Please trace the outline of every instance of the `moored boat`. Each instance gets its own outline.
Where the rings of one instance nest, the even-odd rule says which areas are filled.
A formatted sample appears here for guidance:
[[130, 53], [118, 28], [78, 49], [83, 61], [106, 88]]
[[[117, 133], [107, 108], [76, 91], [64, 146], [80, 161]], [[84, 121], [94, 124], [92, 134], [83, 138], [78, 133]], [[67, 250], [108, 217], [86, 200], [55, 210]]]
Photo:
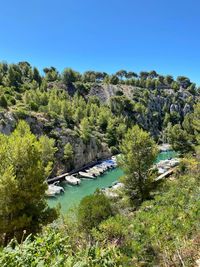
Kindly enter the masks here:
[[81, 182], [81, 180], [73, 176], [65, 176], [65, 179], [68, 184], [75, 185], [79, 185]]
[[60, 186], [54, 184], [50, 184], [49, 186], [48, 184], [48, 188], [51, 192], [55, 192], [55, 194], [59, 194], [63, 192], [64, 192], [64, 188]]
[[45, 195], [48, 197], [55, 197], [56, 194], [55, 191], [48, 188], [45, 192]]
[[95, 179], [96, 178], [93, 174], [85, 172], [80, 171], [79, 174], [81, 176], [86, 178]]
[[89, 168], [91, 169], [87, 169], [86, 172], [90, 174], [93, 174], [95, 176], [99, 176], [101, 174], [100, 170], [93, 168]]

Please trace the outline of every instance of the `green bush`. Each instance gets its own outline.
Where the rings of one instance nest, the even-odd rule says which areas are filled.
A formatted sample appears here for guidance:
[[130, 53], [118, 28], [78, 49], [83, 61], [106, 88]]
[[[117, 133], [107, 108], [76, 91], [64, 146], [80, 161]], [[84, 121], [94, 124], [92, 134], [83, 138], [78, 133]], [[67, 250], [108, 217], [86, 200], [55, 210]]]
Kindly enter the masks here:
[[114, 146], [111, 146], [110, 148], [112, 155], [115, 155], [119, 153], [119, 149]]
[[29, 113], [25, 108], [18, 107], [14, 112], [14, 113], [18, 119], [26, 119]]
[[81, 227], [84, 231], [89, 232], [92, 228], [96, 227], [104, 220], [113, 215], [111, 204], [109, 200], [104, 194], [99, 191], [98, 191], [93, 195], [87, 196], [83, 198], [79, 205], [78, 210], [78, 220]]
[[3, 94], [1, 97], [0, 95], [0, 106], [4, 108], [7, 108], [8, 104], [7, 99]]

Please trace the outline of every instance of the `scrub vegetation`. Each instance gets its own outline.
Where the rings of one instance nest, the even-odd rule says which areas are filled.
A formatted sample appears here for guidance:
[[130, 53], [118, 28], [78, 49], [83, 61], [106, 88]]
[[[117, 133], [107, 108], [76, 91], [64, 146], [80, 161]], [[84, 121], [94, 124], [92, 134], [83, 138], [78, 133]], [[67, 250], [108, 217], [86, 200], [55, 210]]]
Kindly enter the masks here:
[[[163, 76], [154, 71], [137, 73], [123, 70], [111, 75], [104, 72], [87, 71], [82, 74], [69, 68], [60, 73], [53, 67], [45, 68], [43, 77], [37, 69], [26, 62], [15, 64], [0, 63], [0, 245], [0, 266], [12, 267], [47, 266], [69, 267], [76, 266], [94, 267], [135, 266], [196, 266], [200, 257], [199, 253], [200, 239], [199, 233], [200, 201], [199, 177], [200, 169], [200, 113], [199, 88], [186, 77], [180, 76], [175, 79], [171, 75]], [[119, 163], [125, 174], [121, 179], [124, 185], [117, 197], [109, 197], [99, 191], [82, 199], [78, 207], [64, 215], [59, 215], [59, 209], [48, 208], [45, 197], [45, 191], [47, 187], [47, 178], [64, 171], [82, 166], [90, 161], [121, 152]], [[152, 167], [158, 151], [157, 144], [168, 141], [181, 157], [181, 162], [171, 177], [155, 183], [156, 172]]]

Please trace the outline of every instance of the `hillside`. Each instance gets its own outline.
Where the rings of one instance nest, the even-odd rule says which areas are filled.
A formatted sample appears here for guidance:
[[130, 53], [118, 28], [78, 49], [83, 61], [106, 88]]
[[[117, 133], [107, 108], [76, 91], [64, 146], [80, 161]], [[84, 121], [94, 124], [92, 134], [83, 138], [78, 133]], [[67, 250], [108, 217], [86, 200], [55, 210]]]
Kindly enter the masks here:
[[[44, 77], [26, 61], [15, 64], [0, 63], [0, 70], [0, 246], [0, 265], [11, 267], [35, 267], [44, 266], [73, 267], [77, 266], [90, 267], [112, 267], [197, 266], [199, 261], [199, 218], [200, 106], [200, 89], [186, 77], [180, 76], [175, 79], [171, 75], [161, 76], [154, 71], [137, 73], [122, 70], [112, 75], [91, 71], [81, 74], [69, 68], [60, 73], [54, 67], [44, 68]], [[50, 187], [47, 183], [47, 178], [82, 166], [98, 159], [106, 158], [121, 153], [113, 162], [113, 167], [118, 166], [123, 175], [120, 179], [120, 186], [111, 187], [115, 194], [106, 195], [107, 190], [97, 190], [94, 194], [83, 197], [78, 205], [60, 217], [60, 207], [53, 208], [46, 202], [46, 191]], [[155, 164], [158, 154], [158, 143], [169, 142], [179, 157], [174, 164], [162, 162], [165, 179], [156, 179], [160, 173], [159, 166]]]
[[[104, 158], [119, 151], [119, 144], [127, 128], [135, 124], [150, 132], [153, 137], [159, 142], [166, 141], [165, 129], [170, 125], [180, 124], [184, 128], [184, 120], [188, 120], [193, 110], [193, 106], [199, 99], [199, 90], [187, 77], [179, 76], [176, 81], [172, 76], [161, 76], [154, 71], [137, 74], [133, 72], [120, 71], [113, 75], [91, 71], [81, 74], [71, 69], [66, 69], [61, 74], [53, 67], [44, 69], [45, 76], [41, 76], [37, 69], [26, 62], [14, 64], [9, 65], [5, 63], [0, 63], [0, 132], [7, 134], [11, 133], [20, 119], [26, 120], [30, 126], [33, 133], [39, 136], [45, 134], [55, 140], [57, 149], [56, 158], [53, 171], [54, 174], [69, 170], [75, 167], [80, 167], [94, 160]], [[65, 154], [67, 146], [73, 155], [69, 158]]]
[[[198, 177], [199, 168], [195, 168], [188, 162], [187, 168], [184, 173], [177, 173], [175, 177], [162, 184], [159, 190], [152, 200], [148, 201], [144, 201], [140, 208], [134, 212], [130, 208], [124, 198], [122, 193], [119, 198], [111, 200], [112, 212], [107, 219], [102, 221], [94, 227], [90, 231], [86, 231], [88, 224], [82, 225], [77, 220], [77, 211], [73, 210], [69, 216], [64, 219], [60, 219], [47, 227], [43, 228], [43, 231], [34, 237], [30, 235], [22, 242], [18, 244], [15, 239], [6, 247], [0, 251], [0, 262], [1, 266], [17, 267], [42, 266], [48, 266], [71, 267], [79, 266], [90, 267], [123, 267], [134, 266], [138, 267], [167, 266], [184, 266], [186, 267], [197, 266], [200, 258], [199, 251], [200, 242], [199, 237], [199, 175]], [[102, 204], [105, 210], [105, 202], [99, 202], [99, 211], [101, 212]], [[91, 195], [88, 200], [93, 201]], [[98, 193], [95, 196], [98, 202]]]

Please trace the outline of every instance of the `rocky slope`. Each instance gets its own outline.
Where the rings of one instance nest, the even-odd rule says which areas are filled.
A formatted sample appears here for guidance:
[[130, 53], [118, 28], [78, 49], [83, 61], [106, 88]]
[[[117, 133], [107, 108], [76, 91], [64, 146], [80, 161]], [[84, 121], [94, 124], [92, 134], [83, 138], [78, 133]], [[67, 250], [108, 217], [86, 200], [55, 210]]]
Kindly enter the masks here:
[[[109, 84], [97, 83], [92, 85], [88, 93], [82, 96], [86, 99], [92, 96], [98, 97], [102, 105], [110, 106], [113, 113], [123, 117], [139, 125], [151, 133], [156, 139], [160, 138], [164, 127], [166, 127], [168, 122], [181, 123], [186, 115], [192, 111], [194, 103], [199, 99], [199, 95], [191, 94], [188, 90], [184, 90], [180, 87], [178, 91], [168, 88], [169, 89], [152, 90], [121, 84], [115, 85]], [[97, 139], [94, 134], [86, 144], [75, 129], [70, 129], [66, 122], [59, 118], [52, 118], [46, 114], [31, 111], [30, 113], [22, 116], [29, 124], [33, 133], [38, 136], [45, 134], [52, 138], [54, 138], [58, 149], [56, 156], [56, 163], [54, 169], [53, 174], [57, 174], [61, 172], [67, 171], [75, 167], [78, 168], [92, 161], [110, 156], [111, 152], [105, 140], [105, 135]], [[8, 135], [13, 131], [20, 116], [10, 109], [0, 112], [0, 132]], [[71, 97], [75, 94], [77, 90], [75, 86], [67, 86], [57, 82], [52, 82], [48, 84], [48, 90], [52, 90], [52, 88], [56, 87], [68, 92]], [[74, 157], [69, 161], [63, 161], [64, 146], [68, 143], [71, 143], [74, 153]]]
[[[148, 89], [141, 88], [125, 85], [108, 85], [101, 84], [92, 87], [90, 91], [88, 96], [95, 96], [100, 99], [101, 103], [105, 103], [109, 105], [110, 101], [117, 95], [122, 95], [134, 102], [136, 109], [131, 112], [127, 112], [128, 116], [134, 117], [135, 122], [142, 126], [146, 130], [150, 131], [153, 136], [159, 136], [162, 130], [163, 122], [166, 117], [166, 113], [170, 116], [175, 116], [174, 120], [178, 120], [183, 121], [184, 117], [189, 113], [193, 112], [193, 106], [200, 98], [198, 94], [196, 96], [180, 87], [180, 89], [176, 92], [170, 88], [166, 88], [154, 91], [147, 90], [149, 91], [145, 96], [144, 91]], [[143, 108], [142, 112], [137, 110], [137, 105], [139, 102]]]
[[[33, 133], [38, 136], [45, 134], [54, 139], [55, 140], [55, 144], [58, 149], [56, 156], [56, 163], [53, 170], [52, 175], [60, 174], [60, 173], [68, 171], [73, 168], [79, 168], [93, 161], [111, 156], [111, 153], [106, 143], [102, 142], [101, 144], [94, 136], [90, 138], [89, 142], [85, 143], [83, 141], [75, 132], [70, 129], [63, 127], [61, 121], [56, 121], [49, 119], [49, 120], [37, 114], [33, 114], [30, 116], [26, 116], [25, 120], [30, 126]], [[18, 119], [14, 113], [10, 112], [0, 112], [0, 132], [4, 134], [8, 135], [15, 129]], [[66, 162], [59, 160], [63, 158], [64, 148], [67, 143], [71, 144], [74, 152], [74, 156], [71, 160]]]

